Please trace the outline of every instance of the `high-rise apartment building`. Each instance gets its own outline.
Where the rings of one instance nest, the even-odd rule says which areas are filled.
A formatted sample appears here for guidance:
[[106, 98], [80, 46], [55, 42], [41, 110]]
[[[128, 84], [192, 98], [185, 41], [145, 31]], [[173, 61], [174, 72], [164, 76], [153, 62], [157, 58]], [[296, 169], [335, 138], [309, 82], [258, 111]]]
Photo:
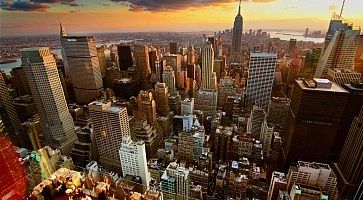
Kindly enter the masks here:
[[53, 148], [60, 149], [62, 153], [69, 156], [74, 143], [77, 139], [74, 129], [74, 123], [71, 115], [69, 112], [59, 77], [57, 67], [54, 58], [50, 52], [50, 48], [28, 48], [22, 50], [22, 61], [25, 73], [39, 114], [45, 140], [43, 142], [47, 145]]
[[121, 71], [126, 71], [130, 68], [133, 67], [133, 63], [131, 47], [130, 46], [118, 45], [117, 48], [119, 60], [119, 66]]
[[253, 51], [250, 55], [247, 84], [245, 102], [247, 106], [251, 106], [257, 102], [267, 111], [269, 102], [271, 98], [272, 86], [273, 86], [274, 74], [277, 61], [277, 53], [253, 53]]
[[292, 94], [291, 104], [287, 124], [287, 133], [283, 139], [284, 150], [287, 157], [287, 164], [290, 164], [299, 160], [327, 162], [336, 156], [340, 152], [336, 152], [337, 147], [334, 144], [337, 138], [343, 133], [339, 131], [344, 115], [345, 107], [348, 100], [348, 92], [337, 85], [326, 79], [315, 79], [310, 81], [296, 80]]
[[68, 36], [63, 32], [61, 32], [61, 43], [64, 54], [63, 57], [66, 61], [65, 63], [66, 67], [69, 71], [72, 80], [76, 101], [87, 104], [100, 95], [100, 93], [103, 87], [102, 76], [99, 64], [95, 39], [91, 36]]
[[146, 154], [145, 145], [144, 141], [132, 141], [130, 136], [124, 136], [119, 151], [121, 163], [122, 171], [124, 177], [127, 175], [137, 176], [141, 177], [141, 181], [145, 191], [146, 190], [149, 189], [149, 183], [151, 180], [150, 174], [148, 170]]
[[168, 88], [165, 83], [156, 83], [155, 88], [155, 99], [157, 111], [157, 113], [161, 116], [165, 117], [170, 115], [169, 98]]
[[119, 150], [121, 146], [123, 136], [130, 136], [130, 130], [128, 116], [126, 108], [116, 107], [111, 106], [111, 102], [104, 102], [96, 101], [89, 104], [88, 106], [93, 125], [93, 132], [95, 136], [95, 140], [97, 145], [99, 157], [99, 163], [104, 167], [109, 170], [116, 172], [121, 172], [121, 165], [119, 153]]
[[214, 60], [214, 53], [213, 48], [211, 44], [207, 43], [202, 48], [202, 89], [215, 90], [216, 90], [216, 85], [217, 81], [216, 78], [216, 74], [217, 73], [213, 72]]
[[315, 76], [317, 78], [326, 78], [329, 69], [333, 68], [354, 69], [354, 59], [356, 52], [360, 32], [360, 28], [356, 28], [351, 25], [346, 25], [345, 29], [340, 29], [335, 31], [334, 35], [331, 39], [328, 44], [323, 51], [320, 57], [316, 71]]
[[315, 162], [310, 162], [298, 161], [297, 165], [290, 166], [287, 178], [288, 189], [292, 189], [293, 184], [302, 184], [312, 186], [318, 186], [322, 190], [328, 194], [329, 199], [333, 199], [337, 190], [336, 185], [337, 187], [337, 179], [333, 171], [328, 164], [319, 163]]
[[232, 40], [232, 45], [231, 50], [232, 62], [238, 62], [242, 59], [240, 59], [242, 47], [242, 43], [243, 25], [243, 18], [241, 14], [241, 1], [239, 5], [238, 13], [235, 18], [234, 22]]
[[149, 89], [149, 81], [151, 73], [151, 70], [149, 60], [148, 47], [144, 45], [135, 45], [134, 48], [134, 53], [136, 68], [135, 70], [136, 76], [140, 83], [141, 88], [144, 89]]
[[354, 119], [352, 123], [342, 151], [339, 158], [338, 163], [334, 163], [334, 169], [336, 173], [338, 180], [338, 187], [339, 199], [352, 199], [358, 190], [359, 185], [363, 177], [363, 142], [362, 144], [363, 136], [363, 106], [360, 112]]

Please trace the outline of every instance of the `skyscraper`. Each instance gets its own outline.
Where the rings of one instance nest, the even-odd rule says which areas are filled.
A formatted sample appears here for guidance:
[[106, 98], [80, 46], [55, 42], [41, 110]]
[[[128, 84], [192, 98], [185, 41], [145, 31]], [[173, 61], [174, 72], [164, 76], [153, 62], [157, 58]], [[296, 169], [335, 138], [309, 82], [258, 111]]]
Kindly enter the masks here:
[[161, 116], [165, 116], [163, 117], [169, 116], [170, 113], [169, 102], [168, 100], [169, 98], [168, 88], [165, 83], [156, 83], [155, 88], [155, 98], [157, 110], [157, 113]]
[[231, 54], [232, 58], [232, 62], [238, 62], [240, 61], [240, 57], [242, 44], [243, 23], [243, 18], [241, 14], [241, 2], [240, 0], [239, 6], [238, 13], [235, 18], [234, 23], [233, 30], [232, 43]]
[[19, 156], [17, 154], [14, 150], [14, 147], [8, 139], [0, 132], [0, 167], [1, 171], [0, 176], [0, 195], [2, 199], [25, 199], [26, 197], [25, 195], [27, 191], [27, 186], [28, 182], [27, 179], [27, 175], [24, 170], [19, 160]]
[[163, 72], [162, 76], [163, 82], [164, 83], [165, 83], [168, 89], [169, 94], [171, 95], [175, 95], [177, 93], [175, 83], [175, 73], [173, 69], [169, 65]]
[[117, 48], [119, 60], [119, 66], [121, 71], [126, 71], [133, 66], [133, 64], [131, 48], [130, 46], [118, 45]]
[[195, 54], [194, 45], [190, 44], [188, 47], [187, 58], [187, 64], [190, 65], [194, 65], [195, 63]]
[[170, 54], [177, 54], [178, 44], [178, 43], [173, 42], [171, 43], [170, 44]]
[[62, 153], [69, 156], [74, 143], [77, 138], [74, 129], [74, 125], [72, 117], [69, 112], [59, 77], [57, 67], [54, 58], [50, 52], [49, 48], [41, 47], [43, 48], [27, 48], [22, 50], [22, 61], [25, 73], [39, 114], [45, 140], [44, 143], [50, 147], [60, 149]]
[[272, 86], [273, 86], [274, 74], [277, 61], [277, 53], [251, 53], [250, 58], [248, 71], [248, 75], [246, 93], [246, 97], [245, 102], [247, 106], [250, 106], [257, 102], [267, 111], [268, 105], [271, 98]]
[[297, 41], [298, 40], [294, 39], [291, 38], [289, 42], [288, 53], [289, 56], [291, 57], [295, 48], [296, 48]]
[[15, 80], [15, 84], [17, 92], [19, 96], [27, 95], [31, 95], [31, 94], [28, 82], [26, 78], [25, 73], [23, 67], [15, 67], [17, 68], [12, 68], [11, 74], [14, 78]]
[[149, 189], [149, 183], [151, 180], [150, 174], [148, 170], [146, 154], [145, 146], [145, 142], [141, 140], [137, 141], [132, 141], [130, 136], [123, 136], [123, 139], [119, 151], [122, 169], [123, 176], [130, 175], [136, 176], [140, 176], [144, 190]]
[[340, 199], [352, 199], [357, 191], [360, 183], [363, 178], [363, 142], [362, 144], [363, 136], [363, 106], [360, 112], [354, 119], [352, 123], [342, 151], [340, 155], [338, 163], [335, 163], [334, 166], [337, 176], [338, 180], [338, 191]]
[[134, 54], [136, 65], [136, 76], [138, 79], [140, 83], [141, 88], [144, 89], [149, 89], [149, 81], [151, 73], [151, 70], [149, 60], [148, 47], [144, 45], [136, 45], [134, 48]]
[[360, 32], [360, 28], [356, 28], [351, 25], [346, 25], [346, 28], [337, 30], [334, 35], [331, 39], [329, 43], [323, 51], [319, 60], [315, 75], [316, 78], [326, 78], [328, 70], [332, 68], [354, 69], [354, 59], [356, 52]]
[[130, 136], [130, 130], [127, 109], [123, 107], [112, 107], [110, 102], [102, 102], [96, 101], [88, 104], [89, 111], [93, 124], [93, 129], [95, 137], [99, 155], [99, 163], [104, 167], [109, 170], [117, 172], [121, 172], [121, 165], [119, 153], [119, 150], [121, 146], [123, 136]]
[[202, 47], [202, 89], [216, 90], [216, 74], [217, 73], [213, 72], [214, 60], [214, 53], [212, 45], [209, 42]]
[[156, 105], [155, 101], [151, 92], [141, 90], [137, 98], [137, 104], [138, 108], [137, 113], [137, 120], [141, 121], [143, 120], [147, 120], [148, 124], [153, 125], [156, 120]]
[[0, 73], [0, 112], [1, 118], [5, 126], [7, 134], [12, 140], [14, 142], [20, 142], [18, 137], [20, 125], [20, 122], [17, 114], [15, 109], [13, 100], [9, 93], [8, 87], [7, 87], [3, 77]]
[[75, 94], [76, 101], [87, 104], [100, 95], [100, 93], [103, 87], [102, 77], [98, 58], [96, 45], [95, 40], [92, 36], [68, 36], [61, 30], [61, 43], [64, 54], [64, 59], [71, 76]]
[[336, 138], [343, 134], [340, 130], [344, 115], [345, 107], [348, 100], [348, 92], [337, 85], [326, 79], [314, 79], [314, 81], [310, 81], [296, 80], [292, 94], [291, 104], [287, 124], [287, 133], [283, 139], [283, 143], [285, 153], [287, 156], [287, 163], [288, 165], [298, 160], [327, 162], [336, 156], [335, 154], [339, 154], [336, 150], [338, 147], [334, 145]]

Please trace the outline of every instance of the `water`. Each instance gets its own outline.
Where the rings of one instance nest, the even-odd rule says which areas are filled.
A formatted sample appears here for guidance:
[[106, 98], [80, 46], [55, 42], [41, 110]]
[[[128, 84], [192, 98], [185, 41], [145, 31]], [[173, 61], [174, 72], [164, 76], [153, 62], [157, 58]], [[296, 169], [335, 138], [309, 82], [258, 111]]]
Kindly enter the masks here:
[[[22, 63], [21, 59], [19, 58], [15, 60], [17, 61], [15, 62], [8, 63], [2, 64], [0, 64], [0, 70], [2, 70], [8, 75], [10, 75], [10, 73], [13, 68], [20, 67]], [[59, 58], [63, 58], [61, 56], [61, 51], [60, 49], [56, 49], [51, 51], [53, 52], [51, 53], [57, 54]]]
[[295, 39], [298, 41], [310, 42], [309, 41], [316, 43], [323, 43], [325, 39], [323, 38], [314, 38], [304, 37], [302, 32], [284, 31], [271, 31], [267, 33], [269, 33], [271, 38], [279, 38], [282, 40], [287, 40], [287, 41], [291, 39]]

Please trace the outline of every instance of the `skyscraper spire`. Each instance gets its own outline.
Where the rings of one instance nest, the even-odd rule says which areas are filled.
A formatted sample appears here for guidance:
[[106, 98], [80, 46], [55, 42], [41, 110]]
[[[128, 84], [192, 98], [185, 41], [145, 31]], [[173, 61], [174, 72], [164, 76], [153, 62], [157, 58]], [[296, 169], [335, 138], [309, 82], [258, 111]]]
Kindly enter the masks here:
[[67, 36], [67, 35], [64, 29], [63, 28], [61, 21], [59, 19], [60, 29], [60, 36], [63, 37], [63, 36]]
[[241, 15], [240, 10], [241, 12], [241, 0], [240, 0], [239, 5], [238, 15]]

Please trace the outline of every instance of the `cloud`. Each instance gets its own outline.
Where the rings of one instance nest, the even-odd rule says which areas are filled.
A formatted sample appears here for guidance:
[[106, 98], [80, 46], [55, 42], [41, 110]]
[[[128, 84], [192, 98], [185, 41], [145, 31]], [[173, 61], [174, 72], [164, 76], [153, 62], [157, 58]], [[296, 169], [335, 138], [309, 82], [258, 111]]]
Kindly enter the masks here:
[[[173, 1], [169, 0], [109, 0], [115, 2], [120, 2], [122, 6], [123, 5], [128, 6], [131, 11], [166, 11], [179, 10], [188, 8], [192, 7], [196, 7], [213, 6], [225, 4], [227, 3], [238, 2], [238, 0], [177, 0]], [[267, 3], [272, 2], [277, 0], [241, 0], [246, 2], [263, 3]]]
[[44, 11], [51, 6], [48, 6], [50, 5], [40, 3], [25, 1], [20, 1], [4, 0], [6, 1], [1, 1], [0, 6], [1, 9], [11, 11]]
[[286, 10], [293, 10], [297, 9], [297, 6], [287, 6], [283, 8]]
[[80, 6], [82, 5], [76, 3], [76, 0], [1, 0], [0, 7], [1, 9], [11, 11], [44, 11], [49, 8], [50, 8], [50, 4], [62, 4], [72, 6]]

